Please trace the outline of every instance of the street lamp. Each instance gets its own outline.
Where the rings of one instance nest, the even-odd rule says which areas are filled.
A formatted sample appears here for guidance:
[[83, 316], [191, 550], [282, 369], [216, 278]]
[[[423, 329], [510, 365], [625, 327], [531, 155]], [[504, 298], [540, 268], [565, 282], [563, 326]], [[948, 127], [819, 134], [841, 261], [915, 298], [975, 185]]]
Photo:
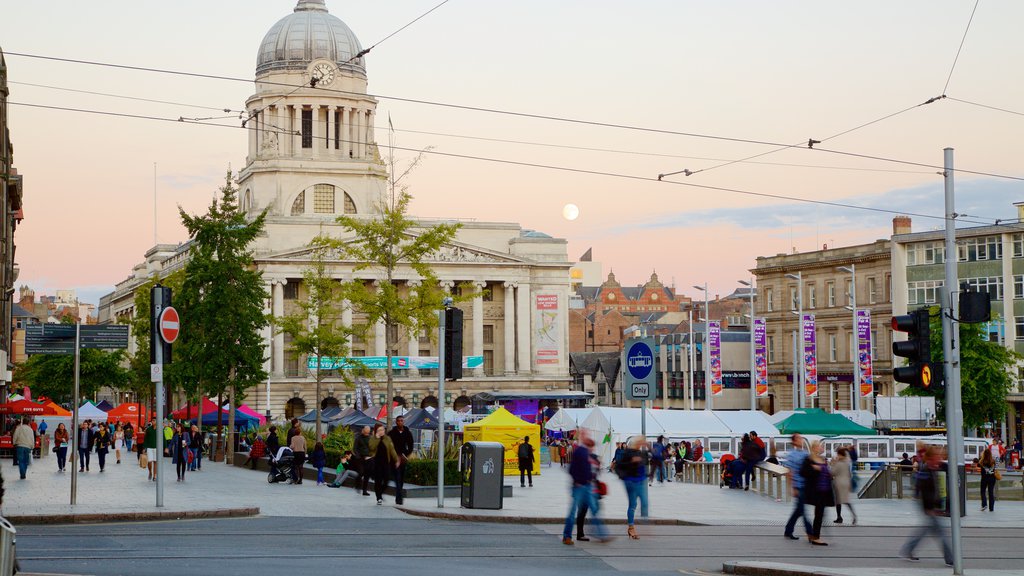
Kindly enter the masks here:
[[738, 283], [749, 288], [750, 320], [749, 330], [750, 334], [750, 402], [752, 411], [757, 409], [756, 398], [756, 378], [755, 373], [756, 369], [755, 352], [755, 337], [754, 333], [755, 317], [754, 301], [755, 295], [755, 290], [753, 276], [749, 281], [739, 280]]
[[859, 340], [856, 294], [856, 287], [855, 264], [850, 264], [850, 266], [841, 266], [836, 268], [837, 271], [846, 272], [851, 274], [851, 285], [848, 294], [849, 304], [845, 307], [852, 311], [853, 322], [852, 325], [852, 339], [851, 362], [853, 366], [853, 383], [851, 387], [851, 395], [850, 402], [851, 410], [855, 410], [859, 409], [857, 397], [860, 386], [861, 377], [860, 373], [859, 352], [858, 348]]
[[788, 274], [784, 275], [788, 278], [797, 280], [798, 284], [797, 299], [798, 310], [796, 312], [798, 318], [794, 341], [794, 359], [798, 366], [794, 366], [794, 409], [803, 407], [803, 392], [802, 387], [806, 377], [805, 373], [806, 365], [799, 351], [801, 341], [803, 316], [803, 287], [802, 272], [798, 272], [794, 274]]
[[705, 409], [710, 410], [713, 408], [713, 394], [711, 393], [710, 376], [709, 334], [709, 326], [708, 291], [707, 282], [703, 286], [695, 285], [692, 287], [704, 292], [704, 315], [703, 362], [705, 390]]
[[688, 338], [688, 400], [688, 406], [689, 410], [693, 410], [694, 371], [695, 347], [692, 324], [693, 318], [692, 304], [688, 311], [688, 327], [689, 331]]

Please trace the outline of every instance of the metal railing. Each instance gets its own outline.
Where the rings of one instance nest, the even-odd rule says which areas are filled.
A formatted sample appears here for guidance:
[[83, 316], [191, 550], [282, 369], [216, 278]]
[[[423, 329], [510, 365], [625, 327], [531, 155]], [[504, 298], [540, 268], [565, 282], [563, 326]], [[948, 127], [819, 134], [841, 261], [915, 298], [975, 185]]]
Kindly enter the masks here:
[[[765, 462], [759, 462], [755, 467], [752, 477], [752, 488], [761, 495], [773, 498], [777, 501], [790, 502], [791, 495], [786, 478], [788, 470], [784, 467]], [[722, 479], [721, 464], [717, 462], [696, 462], [686, 461], [681, 472], [675, 474], [677, 478], [686, 483], [712, 485], [722, 485]]]

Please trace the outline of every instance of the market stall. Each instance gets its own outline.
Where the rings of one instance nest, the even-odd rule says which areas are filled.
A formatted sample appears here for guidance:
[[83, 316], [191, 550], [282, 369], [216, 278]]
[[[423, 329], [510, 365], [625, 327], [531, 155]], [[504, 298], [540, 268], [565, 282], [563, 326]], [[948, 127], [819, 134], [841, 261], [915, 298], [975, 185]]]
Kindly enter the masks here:
[[478, 441], [498, 442], [504, 445], [505, 449], [504, 460], [505, 475], [518, 475], [518, 446], [524, 442], [524, 437], [528, 436], [534, 448], [535, 454], [532, 474], [540, 475], [540, 426], [526, 422], [503, 408], [499, 408], [487, 417], [475, 422], [465, 425], [463, 429], [465, 442]]

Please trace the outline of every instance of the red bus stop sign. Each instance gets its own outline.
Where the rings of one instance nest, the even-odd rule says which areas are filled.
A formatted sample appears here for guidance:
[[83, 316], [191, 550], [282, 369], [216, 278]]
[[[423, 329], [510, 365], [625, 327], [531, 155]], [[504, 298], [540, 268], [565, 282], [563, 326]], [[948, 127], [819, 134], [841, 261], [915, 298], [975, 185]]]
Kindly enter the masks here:
[[167, 307], [160, 313], [159, 320], [159, 332], [163, 340], [168, 344], [175, 342], [180, 332], [180, 327], [179, 316], [174, 307]]

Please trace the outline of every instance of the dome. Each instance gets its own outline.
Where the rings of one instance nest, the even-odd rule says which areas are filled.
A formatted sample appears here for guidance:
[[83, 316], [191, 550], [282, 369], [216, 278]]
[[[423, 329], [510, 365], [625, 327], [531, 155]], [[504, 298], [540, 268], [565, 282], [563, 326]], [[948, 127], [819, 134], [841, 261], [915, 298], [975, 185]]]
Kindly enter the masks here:
[[294, 70], [305, 71], [311, 61], [318, 59], [328, 59], [344, 70], [365, 78], [365, 64], [363, 56], [347, 62], [361, 52], [362, 48], [356, 36], [346, 24], [336, 17], [329, 14], [324, 0], [299, 0], [293, 13], [279, 20], [266, 34], [259, 49], [256, 72], [257, 76], [276, 71]]

